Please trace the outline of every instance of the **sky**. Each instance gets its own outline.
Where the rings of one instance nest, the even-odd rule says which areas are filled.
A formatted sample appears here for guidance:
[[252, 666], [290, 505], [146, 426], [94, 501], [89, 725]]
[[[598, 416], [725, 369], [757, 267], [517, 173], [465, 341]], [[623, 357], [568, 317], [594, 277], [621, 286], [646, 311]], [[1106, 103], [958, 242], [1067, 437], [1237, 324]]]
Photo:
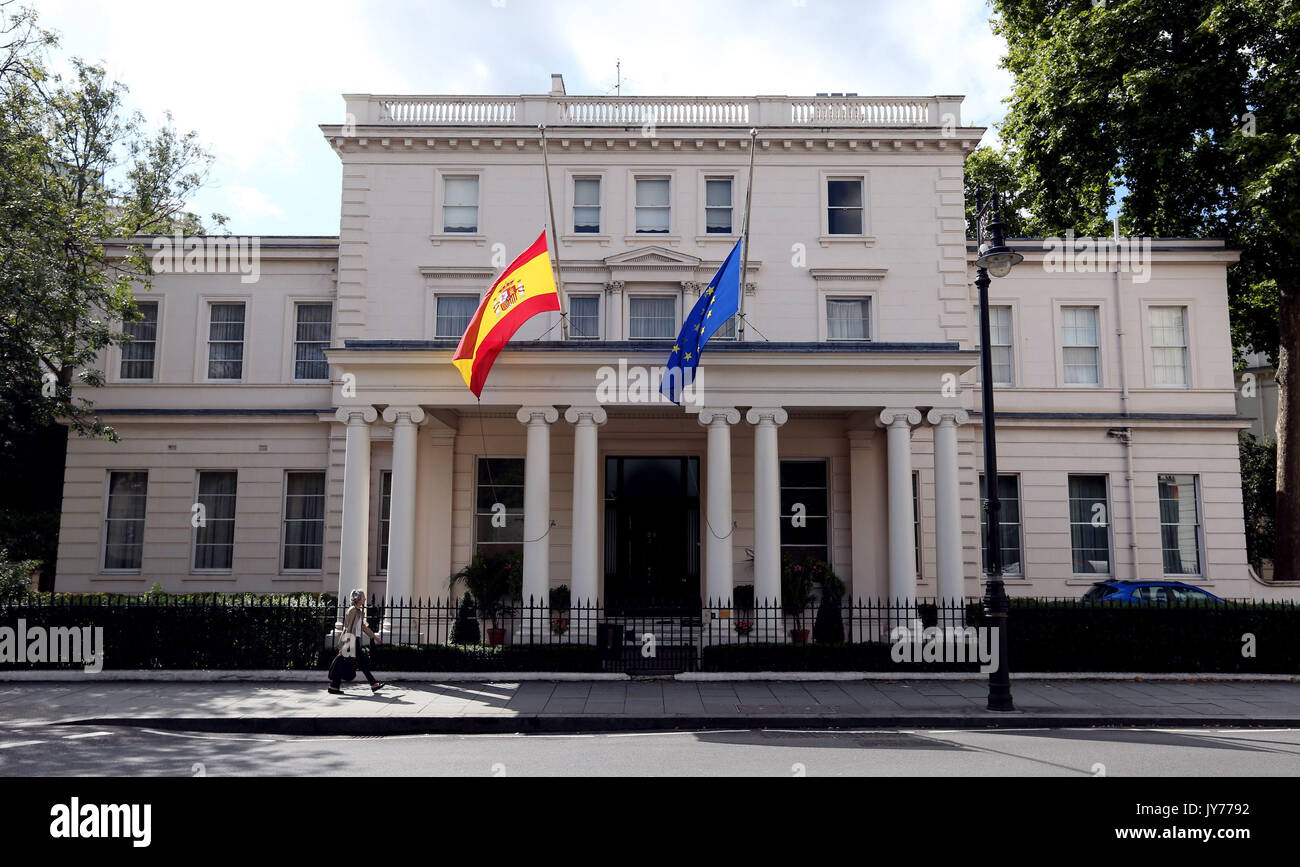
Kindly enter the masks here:
[[38, 0], [42, 25], [59, 33], [62, 44], [52, 57], [58, 70], [70, 55], [105, 65], [110, 75], [130, 88], [126, 103], [156, 127], [170, 110], [180, 131], [194, 130], [216, 160], [206, 185], [189, 205], [198, 214], [225, 213], [230, 231], [241, 234], [334, 235], [339, 229], [341, 166], [317, 125], [344, 122], [343, 93], [434, 94], [534, 94], [549, 91], [551, 73], [563, 73], [569, 94], [612, 93], [620, 60], [625, 95], [810, 95], [820, 92], [854, 92], [864, 96], [965, 94], [962, 122], [990, 126], [1001, 118], [1012, 78], [998, 66], [1006, 46], [990, 30], [985, 0], [424, 0], [232, 0], [164, 5], [126, 0]]

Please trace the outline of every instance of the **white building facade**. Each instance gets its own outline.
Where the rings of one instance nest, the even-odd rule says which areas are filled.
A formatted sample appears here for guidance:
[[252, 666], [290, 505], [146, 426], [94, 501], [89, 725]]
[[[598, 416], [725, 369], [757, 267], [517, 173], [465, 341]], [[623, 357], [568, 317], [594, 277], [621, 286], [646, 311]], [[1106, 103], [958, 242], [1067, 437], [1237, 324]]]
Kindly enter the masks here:
[[[981, 576], [981, 436], [973, 250], [965, 236], [962, 163], [984, 130], [960, 126], [961, 97], [671, 98], [569, 97], [557, 75], [548, 94], [516, 97], [347, 96], [347, 122], [321, 128], [343, 165], [339, 238], [260, 238], [256, 281], [227, 272], [161, 274], [139, 299], [147, 321], [131, 326], [137, 341], [105, 358], [110, 384], [89, 395], [122, 438], [117, 444], [73, 438], [69, 445], [57, 579], [58, 590], [330, 592], [364, 586], [385, 597], [445, 596], [450, 576], [476, 553], [522, 552], [525, 598], [565, 584], [577, 599], [727, 599], [738, 584], [777, 598], [783, 554], [825, 558], [859, 598], [979, 595]], [[1186, 580], [1227, 598], [1280, 595], [1253, 577], [1245, 561], [1237, 434], [1225, 274], [1236, 255], [1215, 241], [1153, 241], [1148, 273], [1090, 268], [1061, 272], [1041, 242], [1015, 242], [1027, 261], [991, 287], [1007, 588], [1014, 595], [1077, 597], [1101, 577]], [[449, 360], [478, 300], [502, 269], [536, 238], [553, 209], [565, 312], [530, 320], [497, 361], [479, 402]], [[664, 364], [683, 318], [741, 233], [750, 159], [755, 165], [743, 333], [733, 324], [705, 349], [698, 391], [684, 408], [658, 400], [643, 377]], [[543, 139], [553, 195], [548, 207], [543, 171]]]

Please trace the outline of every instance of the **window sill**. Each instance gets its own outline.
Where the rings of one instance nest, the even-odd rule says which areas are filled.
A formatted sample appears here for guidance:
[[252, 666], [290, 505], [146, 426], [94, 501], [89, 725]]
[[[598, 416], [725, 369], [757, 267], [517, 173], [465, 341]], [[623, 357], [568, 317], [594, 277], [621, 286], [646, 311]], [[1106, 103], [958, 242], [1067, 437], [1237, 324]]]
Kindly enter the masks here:
[[819, 241], [822, 247], [827, 247], [833, 244], [843, 244], [858, 245], [866, 247], [870, 247], [876, 245], [876, 240], [875, 236], [856, 235], [821, 235]]
[[182, 581], [201, 581], [216, 580], [233, 582], [237, 579], [231, 571], [222, 570], [209, 572], [201, 571], [192, 571], [186, 576], [182, 578]]
[[288, 570], [284, 570], [273, 577], [272, 581], [298, 581], [313, 578], [319, 578], [324, 575], [323, 570], [302, 570], [298, 571]]
[[657, 242], [664, 243], [675, 246], [680, 245], [682, 238], [677, 235], [667, 235], [651, 233], [626, 235], [623, 242], [630, 244], [632, 243]]
[[102, 570], [94, 576], [91, 576], [91, 580], [118, 580], [136, 578], [142, 577], [142, 570], [137, 569], [135, 570]]
[[724, 243], [732, 245], [742, 237], [738, 234], [707, 234], [694, 237], [697, 244]]
[[584, 234], [567, 234], [560, 236], [561, 243], [570, 244], [594, 243], [603, 246], [609, 246], [612, 241], [612, 237], [608, 235]]
[[467, 242], [475, 244], [477, 246], [485, 246], [487, 241], [486, 235], [480, 234], [468, 234], [453, 233], [445, 234], [434, 234], [430, 236], [430, 240], [433, 245], [439, 245], [445, 242]]

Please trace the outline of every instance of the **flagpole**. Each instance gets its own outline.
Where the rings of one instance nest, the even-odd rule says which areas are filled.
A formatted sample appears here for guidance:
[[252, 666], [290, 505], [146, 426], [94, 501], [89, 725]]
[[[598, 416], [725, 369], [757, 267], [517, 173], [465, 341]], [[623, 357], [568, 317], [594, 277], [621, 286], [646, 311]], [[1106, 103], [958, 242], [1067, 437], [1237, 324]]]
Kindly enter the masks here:
[[[543, 160], [546, 191], [555, 268], [555, 274], [557, 286], [563, 307], [565, 297], [563, 287], [561, 272], [560, 244], [556, 227], [550, 174], [545, 123], [538, 125]], [[565, 311], [561, 309], [561, 328], [564, 339], [568, 340], [568, 321]]]
[[752, 192], [756, 143], [758, 132], [757, 128], [750, 128], [751, 139], [749, 173], [747, 185], [744, 222], [742, 234], [742, 264], [740, 277], [739, 298], [737, 320], [737, 341], [741, 343], [744, 339], [744, 313], [745, 291], [748, 269], [750, 214], [752, 199]]

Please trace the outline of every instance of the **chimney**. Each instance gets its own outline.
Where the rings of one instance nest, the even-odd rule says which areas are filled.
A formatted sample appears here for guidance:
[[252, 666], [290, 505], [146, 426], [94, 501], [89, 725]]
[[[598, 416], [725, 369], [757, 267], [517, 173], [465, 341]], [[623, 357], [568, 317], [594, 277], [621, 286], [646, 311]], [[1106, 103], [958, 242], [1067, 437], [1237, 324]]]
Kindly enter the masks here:
[[562, 96], [566, 95], [566, 90], [562, 74], [551, 74], [551, 87], [550, 96]]

